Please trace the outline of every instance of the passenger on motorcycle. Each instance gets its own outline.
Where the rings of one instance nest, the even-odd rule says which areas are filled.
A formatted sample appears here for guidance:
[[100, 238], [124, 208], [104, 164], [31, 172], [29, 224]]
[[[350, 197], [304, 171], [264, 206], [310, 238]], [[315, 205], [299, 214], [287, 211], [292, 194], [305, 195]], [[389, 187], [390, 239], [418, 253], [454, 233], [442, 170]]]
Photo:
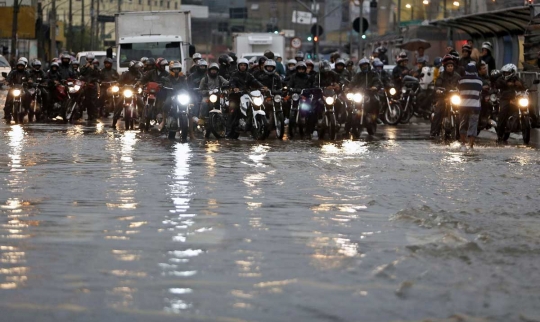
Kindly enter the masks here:
[[86, 56], [87, 63], [81, 69], [81, 75], [85, 80], [87, 85], [84, 92], [85, 98], [83, 104], [84, 108], [87, 110], [88, 118], [89, 120], [93, 120], [97, 117], [98, 95], [98, 83], [100, 76], [100, 72], [99, 67], [94, 64], [96, 61], [99, 65], [99, 61], [95, 60], [94, 54], [90, 53]]
[[503, 141], [506, 128], [506, 124], [509, 117], [514, 113], [517, 106], [512, 105], [511, 102], [516, 96], [516, 91], [521, 91], [525, 90], [524, 82], [520, 79], [517, 73], [517, 67], [513, 64], [507, 64], [501, 68], [502, 77], [499, 77], [496, 83], [496, 88], [500, 90], [500, 109], [497, 122], [497, 133], [499, 141]]
[[407, 65], [408, 63], [408, 57], [406, 53], [405, 52], [401, 52], [398, 56], [397, 61], [398, 65], [394, 67], [392, 74], [392, 75], [394, 82], [398, 89], [401, 89], [402, 85], [402, 79], [406, 76], [411, 74], [411, 71]]
[[201, 79], [199, 86], [202, 95], [201, 104], [201, 110], [199, 116], [201, 119], [208, 116], [209, 109], [208, 107], [209, 91], [222, 88], [229, 85], [229, 81], [219, 75], [219, 65], [215, 63], [212, 63], [209, 68], [206, 76]]
[[360, 60], [359, 64], [360, 72], [356, 74], [349, 86], [350, 89], [361, 89], [364, 91], [364, 95], [369, 95], [370, 99], [368, 104], [365, 107], [365, 112], [366, 112], [372, 115], [374, 122], [377, 118], [379, 113], [380, 105], [379, 100], [377, 96], [378, 90], [382, 88], [383, 84], [377, 72], [371, 70], [370, 63], [368, 59], [364, 57]]
[[230, 94], [229, 103], [230, 109], [232, 113], [227, 122], [227, 136], [230, 137], [231, 129], [235, 126], [238, 120], [240, 112], [240, 98], [243, 94], [242, 92], [248, 90], [252, 88], [262, 88], [264, 87], [252, 74], [248, 72], [248, 63], [247, 59], [240, 59], [238, 62], [238, 71], [232, 74], [230, 80], [230, 86], [234, 92]]
[[[15, 69], [12, 70], [8, 75], [6, 79], [6, 83], [10, 86], [17, 85], [22, 85], [30, 80], [30, 73], [26, 69], [26, 64], [23, 60], [19, 60], [16, 65]], [[8, 91], [5, 103], [4, 112], [4, 118], [9, 122], [11, 119], [11, 115], [13, 107], [13, 102], [14, 98], [12, 92], [13, 91]], [[27, 90], [23, 89], [21, 93], [21, 99], [24, 109], [28, 111], [30, 104], [31, 98]]]
[[[461, 77], [455, 70], [455, 66], [456, 66], [454, 58], [450, 55], [444, 55], [442, 62], [444, 69], [444, 71], [440, 74], [435, 83], [435, 88], [443, 88], [447, 91], [456, 89], [459, 81]], [[434, 108], [434, 115], [431, 124], [431, 138], [439, 135], [441, 131], [442, 121], [443, 120], [446, 106], [445, 103], [445, 97], [446, 93], [436, 90], [436, 97], [437, 101]]]
[[120, 77], [116, 69], [112, 68], [113, 62], [113, 58], [106, 58], [104, 61], [104, 67], [101, 71], [99, 76], [100, 86], [99, 106], [98, 107], [102, 112], [102, 116], [107, 116], [109, 111], [105, 111], [105, 102], [108, 95], [107, 89], [112, 86], [112, 82], [118, 81]]
[[231, 60], [229, 56], [225, 54], [222, 54], [218, 59], [218, 63], [220, 67], [219, 75], [225, 78], [225, 79], [229, 79], [230, 77], [230, 71], [229, 73], [230, 64]]
[[66, 53], [61, 55], [61, 61], [60, 65], [59, 72], [61, 75], [63, 80], [71, 79], [75, 79], [75, 75], [73, 72], [71, 64], [71, 56]]

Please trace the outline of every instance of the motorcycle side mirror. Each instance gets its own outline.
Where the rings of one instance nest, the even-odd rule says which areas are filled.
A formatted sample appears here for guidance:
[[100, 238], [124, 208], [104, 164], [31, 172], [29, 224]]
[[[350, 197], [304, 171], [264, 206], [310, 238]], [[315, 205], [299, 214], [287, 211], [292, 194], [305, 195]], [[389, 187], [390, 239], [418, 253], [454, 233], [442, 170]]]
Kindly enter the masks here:
[[538, 79], [537, 79], [533, 81], [534, 86], [535, 85], [540, 84], [540, 80]]
[[1, 75], [5, 78], [7, 78], [7, 73], [6, 72], [2, 72]]
[[196, 52], [196, 47], [193, 45], [189, 45], [189, 56], [191, 59]]

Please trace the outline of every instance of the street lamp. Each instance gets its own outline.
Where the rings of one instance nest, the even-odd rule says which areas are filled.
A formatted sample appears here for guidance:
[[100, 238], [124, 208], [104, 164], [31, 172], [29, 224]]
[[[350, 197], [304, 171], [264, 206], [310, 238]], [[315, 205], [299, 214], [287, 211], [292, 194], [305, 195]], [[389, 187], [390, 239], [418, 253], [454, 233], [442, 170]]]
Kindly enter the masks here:
[[406, 8], [409, 9], [413, 8], [412, 7], [411, 4], [406, 4]]
[[453, 4], [454, 6], [459, 7], [460, 5], [459, 1], [454, 1]]
[[426, 5], [430, 4], [429, 3], [429, 0], [423, 0], [423, 4]]

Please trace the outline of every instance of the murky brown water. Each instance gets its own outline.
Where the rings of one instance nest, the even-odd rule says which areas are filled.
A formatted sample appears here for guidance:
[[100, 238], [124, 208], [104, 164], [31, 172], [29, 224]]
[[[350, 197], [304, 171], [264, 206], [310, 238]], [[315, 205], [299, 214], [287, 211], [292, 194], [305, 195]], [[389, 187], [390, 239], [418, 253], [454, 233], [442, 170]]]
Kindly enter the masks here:
[[386, 129], [375, 140], [336, 143], [309, 141], [259, 143], [248, 140], [181, 143], [135, 132], [113, 132], [104, 125], [1, 125], [0, 133], [0, 321], [176, 321], [180, 320], [239, 321], [419, 321], [426, 319], [450, 321], [535, 321], [540, 318], [540, 233], [539, 186], [540, 157], [537, 149], [514, 144], [502, 147], [484, 141], [473, 153], [463, 154], [450, 147], [424, 140], [429, 130], [425, 125]]

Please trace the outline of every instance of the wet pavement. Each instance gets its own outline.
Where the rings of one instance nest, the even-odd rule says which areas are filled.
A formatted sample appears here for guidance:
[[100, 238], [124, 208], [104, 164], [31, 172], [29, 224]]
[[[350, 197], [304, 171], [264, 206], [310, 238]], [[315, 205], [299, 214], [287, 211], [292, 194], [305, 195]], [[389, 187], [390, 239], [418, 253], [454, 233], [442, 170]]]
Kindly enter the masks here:
[[0, 125], [0, 321], [496, 321], [540, 321], [540, 211], [538, 206], [540, 159], [537, 147], [527, 147], [514, 140], [503, 146], [494, 145], [494, 134], [486, 133], [474, 152], [461, 153], [454, 146], [426, 140], [429, 129], [427, 124], [380, 127], [376, 138], [339, 142], [299, 141], [219, 141], [172, 142], [155, 134], [110, 130], [108, 123]]

